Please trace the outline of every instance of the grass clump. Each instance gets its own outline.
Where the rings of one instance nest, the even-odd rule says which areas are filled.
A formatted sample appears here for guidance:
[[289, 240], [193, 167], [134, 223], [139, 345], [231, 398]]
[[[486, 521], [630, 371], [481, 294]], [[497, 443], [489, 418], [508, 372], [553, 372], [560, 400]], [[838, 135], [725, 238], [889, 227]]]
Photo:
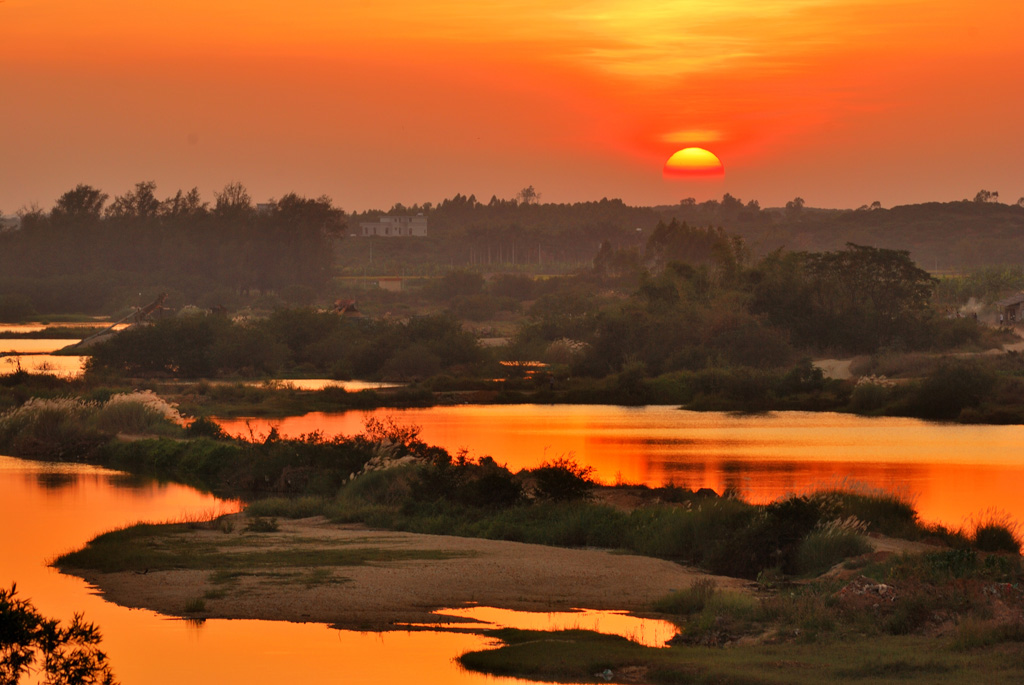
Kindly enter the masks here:
[[793, 565], [794, 572], [800, 575], [816, 575], [824, 572], [845, 559], [862, 555], [871, 551], [871, 547], [863, 535], [865, 525], [854, 517], [843, 518], [820, 524], [802, 540], [797, 549]]
[[1019, 533], [1019, 526], [1008, 514], [990, 511], [974, 522], [973, 530], [970, 536], [971, 543], [974, 548], [986, 552], [1006, 552], [1019, 555], [1021, 548], [1021, 539]]
[[204, 598], [198, 597], [199, 598], [194, 598], [186, 602], [183, 608], [183, 613], [201, 613], [206, 611], [206, 602]]
[[180, 434], [181, 418], [176, 409], [149, 390], [113, 395], [98, 408], [95, 419], [97, 427], [103, 432], [113, 434], [123, 433], [130, 434]]
[[699, 579], [688, 588], [673, 593], [655, 602], [653, 608], [662, 613], [684, 616], [701, 612], [717, 591], [717, 584], [711, 579]]

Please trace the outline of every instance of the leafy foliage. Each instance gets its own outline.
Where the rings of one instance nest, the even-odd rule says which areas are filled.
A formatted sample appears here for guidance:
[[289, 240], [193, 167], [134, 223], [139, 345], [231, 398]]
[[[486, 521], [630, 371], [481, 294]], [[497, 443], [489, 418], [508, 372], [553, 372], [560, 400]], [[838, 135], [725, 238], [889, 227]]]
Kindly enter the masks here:
[[0, 588], [0, 682], [13, 685], [34, 672], [40, 672], [49, 685], [114, 685], [115, 681], [106, 656], [99, 648], [101, 637], [96, 625], [86, 622], [81, 614], [76, 614], [70, 624], [65, 626], [58, 621], [43, 617], [29, 601], [18, 597], [16, 584], [9, 590]]
[[594, 483], [592, 476], [593, 468], [589, 466], [581, 466], [569, 457], [560, 457], [550, 462], [545, 462], [532, 471], [536, 481], [537, 495], [542, 499], [553, 501], [568, 501], [586, 498]]

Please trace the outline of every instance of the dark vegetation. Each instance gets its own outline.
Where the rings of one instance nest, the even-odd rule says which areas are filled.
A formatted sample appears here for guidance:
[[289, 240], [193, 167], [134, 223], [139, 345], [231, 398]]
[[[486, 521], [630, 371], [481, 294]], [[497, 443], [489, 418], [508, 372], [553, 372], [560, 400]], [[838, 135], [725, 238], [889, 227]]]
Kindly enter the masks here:
[[[351, 238], [359, 222], [379, 217], [380, 211], [347, 217], [326, 198], [308, 200], [293, 194], [257, 207], [238, 183], [225, 188], [210, 206], [193, 191], [158, 200], [153, 183], [142, 183], [112, 201], [98, 189], [82, 185], [62, 196], [51, 210], [26, 213], [20, 230], [0, 235], [0, 306], [23, 318], [33, 311], [123, 312], [163, 291], [177, 311], [91, 348], [90, 385], [135, 385], [139, 379], [310, 377], [382, 379], [419, 383], [405, 398], [338, 397], [338, 407], [449, 401], [680, 404], [690, 408], [754, 411], [769, 409], [831, 410], [996, 423], [1024, 421], [1020, 359], [942, 360], [936, 354], [981, 352], [1013, 339], [974, 318], [997, 298], [1024, 284], [1020, 268], [985, 268], [966, 276], [937, 280], [914, 262], [909, 249], [893, 249], [900, 239], [894, 223], [978, 229], [992, 221], [997, 235], [1024, 220], [1024, 209], [983, 201], [849, 212], [812, 209], [795, 200], [777, 211], [735, 199], [636, 209], [614, 200], [568, 205], [541, 204], [530, 188], [514, 199], [483, 202], [460, 195], [436, 205], [391, 208], [390, 214], [424, 213], [431, 223], [428, 239]], [[870, 374], [901, 380], [857, 385], [826, 380], [808, 359], [870, 355]], [[367, 289], [355, 273], [412, 274], [399, 294]], [[311, 307], [358, 294], [362, 318]], [[922, 354], [918, 367], [900, 369], [891, 360]], [[281, 411], [303, 402], [295, 394], [276, 403]], [[238, 402], [235, 412], [253, 398], [234, 390]], [[312, 406], [328, 402], [323, 394], [305, 398]], [[498, 346], [479, 347], [476, 338], [491, 338]], [[799, 238], [828, 235], [831, 243]]]
[[[107, 205], [108, 194], [83, 184], [61, 196], [50, 212], [33, 211], [23, 215], [20, 230], [0, 235], [0, 292], [6, 296], [0, 307], [19, 310], [22, 317], [55, 312], [111, 313], [148, 302], [159, 292], [170, 292], [179, 306], [191, 302], [205, 307], [238, 305], [241, 297], [278, 293], [295, 301], [316, 296], [332, 276], [333, 240], [345, 230], [344, 214], [326, 198], [308, 199], [290, 193], [257, 209], [241, 184], [231, 184], [218, 193], [213, 207], [202, 201], [196, 189], [159, 200], [154, 182], [142, 182]], [[147, 300], [138, 302], [140, 291]]]
[[[274, 532], [279, 517], [317, 515], [412, 531], [628, 550], [758, 581], [764, 595], [744, 598], [704, 584], [663, 599], [657, 610], [678, 616], [684, 645], [656, 652], [613, 638], [573, 633], [571, 648], [525, 631], [495, 633], [516, 650], [464, 656], [465, 665], [489, 672], [576, 679], [639, 665], [651, 682], [882, 682], [911, 678], [961, 682], [994, 655], [1003, 661], [985, 672], [1019, 678], [1019, 645], [1023, 640], [1019, 529], [996, 514], [961, 532], [922, 526], [905, 500], [879, 493], [819, 492], [763, 505], [675, 488], [631, 488], [641, 504], [629, 510], [609, 506], [588, 472], [564, 457], [515, 475], [486, 457], [476, 463], [419, 442], [415, 431], [379, 424], [352, 438], [258, 436], [230, 441], [206, 418], [182, 428], [167, 424], [169, 407], [152, 396], [116, 399], [139, 385], [173, 393], [193, 414], [270, 413], [439, 401], [673, 403], [697, 409], [818, 409], [991, 423], [1024, 422], [1024, 359], [1018, 354], [968, 357], [1012, 339], [983, 325], [993, 301], [1024, 286], [1024, 270], [991, 265], [1024, 261], [1024, 208], [982, 201], [840, 211], [810, 209], [798, 198], [779, 211], [734, 199], [633, 209], [616, 200], [570, 205], [540, 205], [535, 194], [484, 203], [459, 195], [436, 206], [391, 208], [394, 214], [422, 212], [429, 217], [431, 237], [414, 241], [341, 238], [379, 212], [347, 217], [326, 198], [310, 200], [292, 194], [257, 208], [237, 183], [225, 188], [211, 208], [193, 191], [158, 200], [152, 183], [142, 183], [107, 206], [106, 194], [84, 185], [62, 196], [51, 212], [28, 212], [19, 231], [0, 235], [0, 320], [23, 320], [56, 312], [119, 313], [167, 291], [175, 305], [196, 304], [95, 347], [86, 379], [70, 381], [12, 371], [0, 380], [0, 451], [23, 456], [94, 462], [247, 499], [251, 535]], [[209, 382], [203, 378], [321, 377], [414, 380], [408, 389], [376, 393], [316, 392]], [[93, 557], [132, 568], [178, 562], [151, 545], [148, 557], [118, 556], [146, 544], [147, 529], [130, 529], [95, 540]], [[941, 551], [875, 562], [865, 557], [865, 531], [943, 544]], [[814, 356], [857, 356], [859, 383], [827, 380], [808, 360]], [[371, 292], [357, 276], [410, 274], [404, 293]], [[313, 308], [356, 293], [368, 317], [350, 318]], [[910, 655], [921, 635], [942, 635], [956, 652]], [[864, 654], [840, 667], [822, 657], [822, 645]], [[759, 647], [709, 655], [702, 647], [753, 638]], [[249, 556], [223, 571], [290, 560]], [[920, 266], [960, 270], [964, 275], [935, 278]], [[510, 338], [504, 347], [484, 349], [476, 337]], [[203, 310], [222, 307], [247, 315], [229, 319]], [[122, 433], [164, 436], [121, 442]], [[332, 565], [373, 560], [324, 557]], [[31, 621], [10, 592], [2, 598]]]
[[204, 378], [221, 376], [256, 377], [286, 373], [327, 376], [341, 379], [386, 377], [404, 380], [434, 376], [443, 372], [470, 375], [485, 358], [473, 335], [463, 330], [455, 319], [440, 314], [400, 321], [345, 318], [309, 309], [281, 309], [260, 320], [235, 322], [223, 317], [200, 314], [163, 319], [151, 326], [131, 328], [92, 350], [88, 372], [100, 376]]
[[766, 253], [779, 248], [791, 251], [825, 252], [840, 249], [848, 242], [890, 249], [908, 250], [916, 263], [933, 270], [965, 272], [992, 265], [1024, 263], [1024, 247], [1019, 238], [1024, 222], [1024, 206], [997, 202], [983, 191], [970, 201], [940, 203], [936, 202], [883, 208], [876, 202], [853, 211], [811, 208], [798, 198], [779, 209], [761, 209], [755, 200], [745, 204], [727, 193], [722, 199], [698, 203], [689, 198], [677, 205], [654, 208], [667, 220], [673, 218], [693, 224], [724, 226], [730, 233], [740, 236], [758, 252]]
[[[588, 470], [563, 457], [515, 475], [485, 456], [476, 462], [419, 441], [417, 429], [399, 426], [390, 421], [370, 420], [360, 436], [326, 438], [316, 432], [291, 441], [272, 433], [243, 440], [226, 438], [212, 422], [199, 418], [183, 429], [169, 422], [175, 411], [150, 392], [111, 396], [106, 402], [75, 399], [34, 399], [0, 416], [0, 451], [18, 456], [95, 463], [137, 474], [183, 482], [228, 497], [250, 500], [249, 513], [267, 518], [322, 514], [341, 521], [359, 521], [386, 528], [573, 546], [611, 547], [697, 565], [718, 573], [756, 579], [761, 574], [805, 575], [820, 572], [845, 557], [864, 551], [860, 536], [865, 530], [916, 538], [936, 538], [966, 548], [973, 541], [965, 534], [920, 526], [911, 507], [892, 495], [822, 492], [763, 505], [676, 488], [632, 488], [645, 505], [628, 512], [604, 504]], [[995, 518], [980, 526], [973, 542], [982, 549], [1004, 549], [1018, 540], [1015, 531]], [[120, 441], [114, 437], [124, 433], [168, 436]], [[1010, 542], [999, 540], [999, 528], [1008, 531]]]
[[459, 659], [466, 667], [493, 674], [570, 681], [581, 680], [607, 670], [614, 676], [630, 673], [633, 679], [657, 683], [696, 682], [789, 683], [848, 682], [973, 682], [982, 674], [990, 682], [1014, 682], [1021, 677], [1020, 649], [1024, 639], [1024, 570], [1016, 553], [987, 555], [956, 547], [911, 555], [896, 555], [872, 562], [867, 556], [849, 561], [841, 571], [808, 583], [789, 584], [762, 577], [756, 595], [719, 589], [712, 581], [699, 582], [656, 603], [655, 610], [671, 615], [681, 630], [668, 649], [642, 647], [625, 639], [581, 631], [550, 632], [499, 630], [488, 634], [504, 643], [502, 648], [468, 653]]
[[60, 569], [90, 569], [106, 573], [127, 572], [146, 572], [183, 569], [204, 570], [218, 572], [220, 577], [229, 575], [258, 574], [292, 567], [317, 568], [359, 566], [392, 561], [453, 558], [456, 553], [443, 551], [382, 549], [370, 546], [309, 549], [282, 549], [271, 540], [263, 540], [260, 535], [277, 532], [277, 528], [264, 519], [253, 518], [242, 535], [227, 541], [221, 540], [211, 541], [188, 536], [187, 532], [212, 525], [204, 522], [192, 522], [168, 524], [139, 524], [99, 535], [80, 550], [61, 555], [54, 563]]
[[0, 588], [0, 682], [14, 684], [31, 675], [41, 676], [46, 683], [54, 685], [111, 685], [115, 683], [106, 655], [99, 648], [101, 636], [95, 625], [87, 622], [81, 614], [76, 614], [69, 625], [44, 617], [31, 602], [18, 596], [16, 585], [9, 590]]

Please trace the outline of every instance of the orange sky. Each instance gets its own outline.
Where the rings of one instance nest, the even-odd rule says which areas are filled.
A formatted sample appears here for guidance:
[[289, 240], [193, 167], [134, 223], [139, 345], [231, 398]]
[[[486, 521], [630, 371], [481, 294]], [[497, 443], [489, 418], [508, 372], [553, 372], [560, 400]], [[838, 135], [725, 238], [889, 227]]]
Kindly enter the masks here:
[[[61, 193], [84, 181], [117, 196], [141, 180], [155, 180], [162, 195], [197, 185], [208, 200], [229, 181], [242, 181], [257, 201], [294, 191], [311, 196], [327, 194], [346, 210], [439, 200], [457, 193], [509, 197], [532, 183], [546, 201], [560, 202], [619, 197], [632, 204], [670, 203], [691, 195], [703, 199], [727, 193], [775, 207], [799, 195], [811, 206], [853, 207], [879, 200], [884, 205], [971, 197], [981, 188], [998, 191], [1004, 203], [1024, 196], [1024, 39], [1024, 6], [1017, 0], [742, 0], [486, 0], [349, 0], [237, 1], [155, 0], [1, 0], [0, 5], [0, 155], [0, 210], [8, 214], [35, 201], [46, 210]], [[720, 182], [665, 181], [661, 169], [671, 152], [695, 144], [719, 155], [728, 172]]]

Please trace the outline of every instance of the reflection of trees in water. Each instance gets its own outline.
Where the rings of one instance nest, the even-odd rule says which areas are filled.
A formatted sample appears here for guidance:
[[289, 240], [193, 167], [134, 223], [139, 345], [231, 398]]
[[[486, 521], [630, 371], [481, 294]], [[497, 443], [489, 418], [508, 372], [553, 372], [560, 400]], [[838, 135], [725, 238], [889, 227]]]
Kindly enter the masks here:
[[695, 491], [701, 488], [710, 488], [721, 494], [730, 491], [754, 502], [765, 502], [794, 493], [798, 494], [825, 489], [901, 491], [905, 494], [919, 492], [930, 475], [928, 469], [922, 465], [883, 463], [834, 462], [826, 460], [810, 462], [777, 460], [769, 461], [731, 459], [720, 461], [662, 462], [656, 465], [666, 483]]
[[136, 475], [125, 473], [115, 473], [107, 475], [97, 474], [86, 474], [69, 471], [54, 470], [25, 474], [25, 481], [33, 482], [45, 491], [57, 491], [86, 484], [90, 482], [94, 484], [107, 484], [117, 489], [141, 491], [146, 490], [158, 491], [166, 488], [167, 484], [161, 484], [146, 476]]
[[164, 484], [159, 484], [150, 478], [143, 476], [124, 473], [119, 473], [108, 476], [108, 481], [110, 485], [116, 488], [121, 489], [140, 490], [153, 487], [157, 489], [162, 489], [167, 486]]
[[45, 490], [52, 491], [64, 489], [72, 486], [76, 484], [78, 479], [78, 474], [63, 472], [41, 472], [34, 475], [36, 484], [41, 488]]

